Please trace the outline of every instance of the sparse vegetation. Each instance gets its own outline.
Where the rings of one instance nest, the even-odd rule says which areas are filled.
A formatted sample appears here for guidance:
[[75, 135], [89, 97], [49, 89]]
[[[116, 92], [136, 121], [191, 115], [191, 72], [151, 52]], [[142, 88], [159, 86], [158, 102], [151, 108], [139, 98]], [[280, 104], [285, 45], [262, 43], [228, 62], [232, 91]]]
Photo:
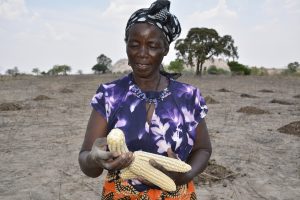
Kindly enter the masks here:
[[6, 74], [8, 75], [15, 76], [19, 75], [19, 71], [18, 67], [13, 67], [15, 68], [6, 70]]
[[257, 68], [259, 67], [251, 67], [250, 70], [250, 74], [252, 75], [261, 76], [268, 75], [267, 69], [266, 69], [263, 67]]

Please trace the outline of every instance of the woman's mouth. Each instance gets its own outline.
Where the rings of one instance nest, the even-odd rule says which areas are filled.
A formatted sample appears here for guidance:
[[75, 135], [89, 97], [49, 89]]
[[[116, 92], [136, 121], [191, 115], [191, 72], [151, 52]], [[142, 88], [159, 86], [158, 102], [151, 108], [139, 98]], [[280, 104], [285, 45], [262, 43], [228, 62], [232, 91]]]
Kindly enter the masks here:
[[145, 64], [138, 64], [138, 62], [135, 66], [140, 69], [145, 69], [149, 67], [149, 65]]

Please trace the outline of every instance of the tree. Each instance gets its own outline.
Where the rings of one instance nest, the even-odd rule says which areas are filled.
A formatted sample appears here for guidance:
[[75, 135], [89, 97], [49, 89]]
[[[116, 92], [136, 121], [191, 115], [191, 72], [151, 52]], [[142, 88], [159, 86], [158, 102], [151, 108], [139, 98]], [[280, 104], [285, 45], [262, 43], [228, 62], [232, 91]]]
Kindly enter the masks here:
[[108, 69], [106, 65], [101, 64], [97, 64], [93, 66], [92, 69], [95, 73], [99, 74], [101, 71], [104, 75], [104, 72], [105, 74]]
[[292, 62], [294, 63], [289, 63], [287, 67], [289, 72], [292, 73], [298, 72], [297, 71], [297, 70], [300, 66], [300, 64], [297, 62]]
[[92, 67], [92, 70], [96, 73], [101, 73], [99, 72], [105, 73], [106, 73], [106, 72], [111, 66], [112, 60], [103, 54], [101, 54], [101, 55], [97, 57], [97, 64]]
[[181, 73], [183, 71], [184, 67], [184, 61], [181, 59], [176, 59], [173, 61], [171, 61], [168, 67], [168, 70], [173, 71], [177, 73]]
[[33, 68], [32, 70], [32, 74], [33, 73], [37, 75], [39, 75], [40, 71], [38, 68]]
[[14, 67], [13, 69], [8, 69], [6, 72], [6, 74], [14, 76], [17, 76], [19, 74], [19, 70], [18, 67]]
[[48, 74], [53, 75], [57, 75], [61, 74], [66, 75], [68, 74], [66, 73], [71, 71], [71, 67], [67, 65], [54, 65], [53, 68], [48, 71]]
[[186, 38], [177, 40], [175, 44], [175, 50], [177, 50], [177, 56], [185, 61], [188, 65], [193, 66], [196, 61], [196, 75], [201, 75], [202, 71], [202, 67], [205, 61], [206, 60], [211, 58], [220, 56], [222, 55], [227, 57], [238, 58], [237, 48], [234, 44], [234, 41], [230, 35], [226, 35], [222, 37], [218, 34], [216, 30], [212, 29], [204, 28], [193, 28], [189, 30]]

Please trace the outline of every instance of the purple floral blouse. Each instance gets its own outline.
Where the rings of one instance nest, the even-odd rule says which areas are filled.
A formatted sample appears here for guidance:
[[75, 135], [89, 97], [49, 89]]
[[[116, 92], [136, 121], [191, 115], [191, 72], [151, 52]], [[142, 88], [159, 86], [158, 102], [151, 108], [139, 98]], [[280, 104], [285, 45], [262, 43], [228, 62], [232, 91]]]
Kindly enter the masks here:
[[[196, 126], [206, 115], [208, 111], [206, 103], [199, 90], [193, 86], [170, 79], [168, 87], [161, 91], [142, 91], [134, 82], [132, 72], [130, 74], [122, 78], [106, 84], [101, 84], [98, 89], [91, 102], [92, 107], [104, 117], [108, 123], [108, 131], [114, 128], [120, 128], [124, 132], [128, 149], [133, 152], [140, 150], [167, 156], [167, 149], [170, 148], [176, 153], [179, 159], [186, 161], [192, 149], [196, 135]], [[146, 102], [152, 103], [156, 106], [150, 124], [146, 120]]]

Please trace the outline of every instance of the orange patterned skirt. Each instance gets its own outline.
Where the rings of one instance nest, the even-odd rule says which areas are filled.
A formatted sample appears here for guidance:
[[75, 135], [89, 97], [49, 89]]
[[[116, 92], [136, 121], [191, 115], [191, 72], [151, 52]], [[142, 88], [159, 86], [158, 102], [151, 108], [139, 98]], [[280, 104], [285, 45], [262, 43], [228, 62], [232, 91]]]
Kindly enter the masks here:
[[117, 199], [128, 200], [195, 200], [197, 199], [193, 182], [192, 181], [185, 185], [178, 186], [176, 191], [172, 192], [169, 192], [157, 189], [149, 189], [145, 191], [141, 192], [138, 191], [131, 185], [126, 181], [119, 178], [118, 174], [109, 172], [105, 180], [103, 188], [101, 200], [113, 200]]

